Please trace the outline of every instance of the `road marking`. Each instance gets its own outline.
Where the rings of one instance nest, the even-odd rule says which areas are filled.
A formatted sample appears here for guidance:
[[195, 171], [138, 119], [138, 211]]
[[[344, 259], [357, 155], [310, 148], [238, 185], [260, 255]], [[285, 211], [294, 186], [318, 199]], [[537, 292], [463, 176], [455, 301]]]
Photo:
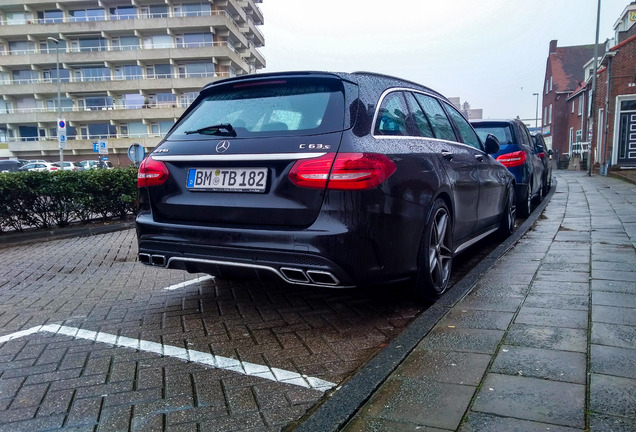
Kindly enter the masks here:
[[213, 279], [213, 276], [207, 275], [205, 276], [197, 277], [197, 278], [184, 282], [177, 284], [164, 288], [164, 290], [176, 290], [193, 284], [201, 282], [206, 280]]
[[52, 324], [35, 327], [0, 337], [0, 344], [40, 332], [44, 332], [97, 342], [154, 353], [166, 357], [173, 357], [185, 361], [204, 365], [219, 369], [229, 370], [244, 375], [253, 376], [269, 380], [316, 390], [324, 392], [336, 386], [336, 384], [316, 378], [289, 371], [258, 364], [251, 363], [198, 351], [137, 339], [101, 332], [96, 332], [77, 328]]

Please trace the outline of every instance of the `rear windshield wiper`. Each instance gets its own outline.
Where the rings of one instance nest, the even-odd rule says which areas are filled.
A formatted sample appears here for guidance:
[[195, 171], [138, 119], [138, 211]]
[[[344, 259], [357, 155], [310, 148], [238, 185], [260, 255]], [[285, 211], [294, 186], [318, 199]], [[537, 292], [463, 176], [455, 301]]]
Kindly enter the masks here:
[[203, 134], [217, 135], [228, 136], [236, 136], [236, 132], [230, 123], [226, 123], [224, 124], [212, 125], [201, 128], [194, 130], [186, 131], [185, 134], [196, 134], [194, 133]]

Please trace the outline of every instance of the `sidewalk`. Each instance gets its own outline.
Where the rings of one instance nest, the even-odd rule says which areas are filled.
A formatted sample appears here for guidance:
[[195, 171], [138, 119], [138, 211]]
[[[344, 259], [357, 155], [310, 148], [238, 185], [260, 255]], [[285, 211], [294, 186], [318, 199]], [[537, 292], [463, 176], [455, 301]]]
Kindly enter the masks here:
[[[557, 188], [545, 210], [530, 230], [477, 280], [469, 294], [444, 311], [443, 316], [346, 424], [342, 431], [552, 431], [636, 431], [636, 186], [620, 179], [559, 170], [554, 172], [557, 178]], [[297, 429], [304, 430], [313, 423], [311, 417]]]

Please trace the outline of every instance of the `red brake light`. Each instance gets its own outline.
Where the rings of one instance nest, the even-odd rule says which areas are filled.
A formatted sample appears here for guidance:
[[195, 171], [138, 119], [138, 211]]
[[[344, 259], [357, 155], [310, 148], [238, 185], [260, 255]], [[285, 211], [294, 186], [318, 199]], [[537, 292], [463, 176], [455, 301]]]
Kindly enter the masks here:
[[148, 156], [140, 165], [138, 172], [138, 187], [145, 187], [156, 186], [164, 184], [169, 177], [169, 172], [164, 162], [155, 160]]
[[545, 155], [545, 152], [541, 152], [537, 153], [537, 154], [540, 159], [544, 159]]
[[396, 168], [394, 163], [385, 155], [370, 153], [342, 153], [337, 155], [329, 154], [314, 159], [302, 160], [296, 162], [290, 171], [289, 177], [292, 182], [300, 187], [339, 190], [365, 190], [373, 188], [382, 183], [395, 172]]
[[523, 165], [525, 163], [527, 156], [524, 151], [518, 151], [514, 152], [501, 155], [495, 159], [505, 166], [509, 168], [511, 167], [515, 167]]

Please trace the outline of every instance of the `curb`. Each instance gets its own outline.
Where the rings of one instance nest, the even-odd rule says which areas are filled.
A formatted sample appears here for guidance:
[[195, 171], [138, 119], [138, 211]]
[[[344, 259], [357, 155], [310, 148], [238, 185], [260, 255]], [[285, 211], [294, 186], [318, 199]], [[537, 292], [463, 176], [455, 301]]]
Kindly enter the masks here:
[[37, 230], [4, 234], [0, 234], [0, 249], [18, 245], [25, 245], [39, 242], [63, 239], [74, 237], [83, 237], [107, 233], [134, 228], [135, 226], [135, 220], [130, 221], [113, 221], [112, 223], [93, 226], [89, 225], [74, 226], [62, 228]]
[[512, 248], [531, 227], [550, 201], [556, 189], [556, 180], [553, 178], [553, 186], [548, 194], [525, 221], [516, 229], [512, 235], [498, 246], [434, 304], [419, 315], [393, 340], [381, 351], [365, 365], [348, 381], [328, 394], [322, 403], [299, 424], [288, 427], [285, 431], [308, 432], [336, 432], [350, 420], [363, 405], [445, 314], [470, 292], [475, 284], [508, 250]]

